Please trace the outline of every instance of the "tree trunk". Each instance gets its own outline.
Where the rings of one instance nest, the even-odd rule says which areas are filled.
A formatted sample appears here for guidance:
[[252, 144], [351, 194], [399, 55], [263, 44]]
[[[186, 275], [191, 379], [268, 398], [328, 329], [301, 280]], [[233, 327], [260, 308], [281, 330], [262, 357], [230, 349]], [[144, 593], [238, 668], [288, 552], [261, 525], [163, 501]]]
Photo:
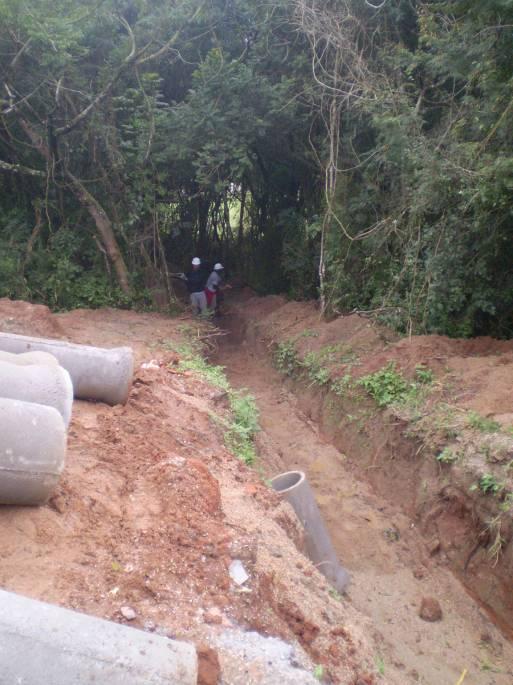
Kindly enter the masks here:
[[[95, 222], [96, 228], [109, 258], [114, 268], [120, 288], [127, 295], [131, 294], [128, 271], [116, 239], [110, 219], [100, 204], [71, 172], [65, 170], [65, 174], [71, 181], [71, 187], [74, 194], [82, 205], [89, 213]], [[20, 124], [34, 146], [47, 162], [49, 171], [53, 169], [55, 161], [45, 140], [24, 119], [20, 118]]]
[[127, 295], [131, 295], [131, 290], [127, 268], [117, 242], [111, 222], [105, 211], [98, 201], [94, 198], [79, 180], [71, 172], [67, 171], [66, 174], [72, 183], [72, 189], [74, 194], [82, 205], [85, 207], [95, 222], [95, 224], [103, 245], [114, 268], [120, 288]]
[[246, 195], [246, 189], [243, 183], [241, 186], [240, 212], [239, 215], [238, 238], [237, 243], [239, 261], [241, 259], [242, 245], [243, 240], [244, 220], [245, 209]]
[[208, 218], [210, 206], [210, 200], [199, 195], [197, 202], [197, 212], [198, 232], [197, 253], [203, 255], [207, 250], [207, 232]]

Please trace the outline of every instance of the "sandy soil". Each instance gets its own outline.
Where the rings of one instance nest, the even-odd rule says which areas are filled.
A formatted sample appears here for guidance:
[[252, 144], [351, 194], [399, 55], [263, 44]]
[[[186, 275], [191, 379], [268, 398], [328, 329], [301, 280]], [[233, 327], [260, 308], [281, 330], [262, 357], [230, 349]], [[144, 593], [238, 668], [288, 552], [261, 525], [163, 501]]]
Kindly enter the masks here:
[[[47, 505], [38, 508], [0, 507], [0, 587], [123, 623], [123, 606], [134, 610], [133, 626], [205, 645], [222, 645], [226, 629], [250, 629], [282, 638], [295, 645], [294, 663], [312, 671], [315, 664], [323, 664], [324, 675], [333, 683], [368, 685], [376, 681], [376, 647], [369, 622], [354, 607], [331, 596], [325, 580], [297, 550], [292, 539], [301, 537], [291, 510], [263, 485], [257, 472], [244, 466], [225, 449], [220, 429], [211, 419], [213, 413], [225, 415], [227, 411], [222, 393], [177, 368], [178, 356], [166, 347], [166, 341], [181, 339], [186, 321], [158, 315], [109, 310], [80, 311], [52, 316], [46, 308], [0, 300], [0, 328], [33, 335], [64, 337], [76, 342], [108, 346], [130, 344], [135, 352], [137, 373], [127, 406], [109, 407], [100, 403], [74, 402], [66, 465], [58, 490]], [[260, 670], [241, 660], [237, 674], [218, 682], [251, 685], [264, 682]], [[232, 559], [240, 559], [251, 577], [243, 590], [231, 582], [228, 570]], [[201, 683], [217, 683], [216, 656], [207, 651], [207, 673]], [[222, 673], [234, 673], [228, 650], [218, 647]], [[142, 369], [140, 364], [153, 359], [159, 364], [157, 369]]]
[[[392, 358], [405, 370], [429, 359], [431, 368], [437, 362], [440, 369], [459, 370], [466, 379], [472, 366], [475, 370], [461, 400], [467, 407], [495, 408], [493, 401], [487, 404], [493, 391], [493, 378], [487, 369], [496, 364], [495, 355], [508, 355], [498, 363], [502, 374], [508, 372], [513, 379], [513, 366], [508, 369], [513, 344], [494, 341], [449, 341], [444, 338], [418, 338], [409, 345], [357, 316], [320, 325], [314, 308], [301, 302], [285, 304], [280, 298], [253, 299], [241, 306], [232, 301], [231, 312], [221, 321], [229, 332], [215, 359], [225, 365], [233, 385], [248, 388], [257, 399], [261, 413], [262, 434], [259, 438], [261, 461], [268, 477], [293, 468], [305, 470], [313, 486], [341, 559], [354, 576], [348, 599], [357, 609], [371, 618], [374, 638], [382, 645], [375, 657], [386, 680], [392, 682], [455, 685], [466, 668], [465, 685], [509, 685], [513, 680], [513, 647], [447, 568], [434, 558], [414, 518], [407, 515], [391, 497], [380, 497], [369, 483], [365, 473], [350, 464], [348, 457], [323, 438], [314, 417], [304, 411], [309, 399], [293, 394], [269, 362], [269, 346], [276, 340], [283, 340], [315, 327], [316, 337], [304, 336], [298, 343], [317, 347], [350, 339], [363, 358], [360, 375], [381, 367]], [[428, 623], [419, 617], [419, 608], [423, 597], [437, 598], [444, 616], [440, 622]], [[501, 408], [512, 404], [513, 400], [503, 392]], [[254, 323], [258, 323], [246, 337], [245, 331]], [[266, 331], [259, 341], [259, 330]], [[474, 383], [479, 377], [479, 392]], [[498, 390], [507, 386], [504, 379]]]

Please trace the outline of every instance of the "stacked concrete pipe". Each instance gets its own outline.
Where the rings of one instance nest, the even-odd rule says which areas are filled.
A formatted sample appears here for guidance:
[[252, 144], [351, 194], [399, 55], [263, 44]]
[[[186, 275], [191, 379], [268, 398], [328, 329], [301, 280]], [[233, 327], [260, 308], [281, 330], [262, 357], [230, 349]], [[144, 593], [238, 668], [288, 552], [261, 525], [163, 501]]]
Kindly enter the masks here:
[[88, 685], [92, 683], [114, 685], [197, 685], [197, 656], [194, 646], [61, 608], [0, 590], [0, 682], [5, 684], [42, 685]]
[[66, 450], [66, 428], [61, 414], [53, 407], [0, 397], [0, 504], [38, 505], [47, 501], [56, 486], [64, 466]]
[[112, 405], [123, 404], [127, 401], [133, 377], [133, 353], [130, 347], [123, 347], [111, 349], [105, 349], [69, 343], [64, 341], [36, 338], [6, 333], [0, 333], [0, 350], [16, 354], [34, 351], [40, 351], [49, 353], [55, 357], [59, 363], [70, 375], [73, 385], [75, 398], [102, 401]]
[[[73, 398], [73, 387], [68, 371], [57, 365], [26, 365], [14, 364], [0, 360], [0, 397], [54, 407], [61, 415], [67, 428], [70, 423]], [[30, 430], [29, 425], [25, 430]]]
[[272, 479], [271, 484], [274, 490], [290, 503], [305, 529], [305, 550], [307, 555], [338, 592], [343, 592], [347, 589], [350, 579], [349, 573], [341, 566], [311, 489], [304, 473], [300, 471], [290, 471], [281, 474]]
[[51, 366], [52, 367], [59, 366], [57, 359], [49, 353], [36, 351], [17, 354], [12, 353], [0, 350], [0, 361], [22, 366], [33, 365]]
[[64, 465], [66, 446], [66, 430], [70, 422], [73, 397], [99, 400], [114, 404], [126, 402], [132, 380], [133, 366], [133, 354], [130, 348], [107, 350], [57, 341], [0, 333], [0, 458], [0, 504], [42, 504], [48, 499], [56, 485]]

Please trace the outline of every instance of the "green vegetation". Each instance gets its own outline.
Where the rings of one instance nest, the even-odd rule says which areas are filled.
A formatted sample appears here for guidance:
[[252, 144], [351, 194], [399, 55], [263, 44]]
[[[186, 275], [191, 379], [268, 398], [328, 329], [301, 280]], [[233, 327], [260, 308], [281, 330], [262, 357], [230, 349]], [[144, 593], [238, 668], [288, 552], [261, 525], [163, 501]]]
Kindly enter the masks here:
[[353, 379], [350, 374], [344, 374], [343, 376], [334, 379], [331, 384], [331, 391], [339, 397], [343, 397], [347, 394], [350, 389], [354, 387]]
[[394, 362], [389, 362], [385, 367], [373, 373], [362, 377], [357, 382], [376, 402], [379, 407], [385, 407], [395, 404], [409, 404], [413, 405], [421, 401], [426, 396], [433, 379], [432, 371], [424, 367], [417, 367], [414, 380], [410, 382], [397, 370]]
[[330, 381], [330, 371], [327, 367], [323, 365], [323, 361], [322, 356], [314, 352], [308, 352], [300, 363], [300, 365], [305, 371], [311, 385], [326, 386]]
[[493, 433], [497, 432], [501, 429], [501, 425], [494, 420], [481, 416], [478, 412], [471, 411], [468, 415], [468, 425], [473, 428], [481, 432], [488, 433]]
[[[319, 297], [323, 314], [365, 309], [404, 332], [443, 332], [453, 335], [512, 335], [513, 288], [511, 222], [513, 108], [510, 93], [513, 76], [513, 5], [505, 0], [415, 3], [404, 0], [384, 2], [305, 0], [210, 0], [153, 0], [51, 0], [0, 0], [0, 64], [3, 76], [0, 110], [0, 296], [25, 297], [60, 309], [76, 306], [151, 306], [155, 289], [163, 299], [174, 299], [170, 272], [183, 271], [193, 254], [224, 262], [260, 292], [284, 292], [295, 298]], [[327, 376], [316, 367], [311, 382], [325, 384]]]
[[383, 368], [371, 374], [362, 377], [358, 382], [368, 393], [375, 400], [379, 407], [385, 407], [395, 403], [404, 401], [409, 389], [407, 381], [404, 378], [396, 369], [394, 362], [390, 362]]
[[[217, 415], [213, 417], [224, 428], [224, 436], [226, 447], [247, 465], [255, 464], [256, 459], [256, 452], [254, 444], [254, 438], [259, 429], [259, 414], [256, 402], [253, 396], [242, 391], [235, 391], [230, 384], [222, 366], [210, 364], [204, 357], [200, 341], [193, 340], [179, 343], [168, 341], [166, 347], [176, 352], [181, 358], [179, 362], [180, 370], [192, 372], [206, 382], [215, 387], [225, 392], [228, 399], [231, 413], [231, 420], [227, 421]], [[187, 330], [182, 331], [187, 334]]]
[[379, 674], [383, 676], [385, 673], [385, 666], [384, 661], [382, 656], [378, 654], [375, 658], [376, 666], [376, 668]]
[[482, 476], [479, 480], [478, 484], [472, 487], [472, 489], [477, 489], [477, 487], [485, 494], [490, 494], [495, 495], [502, 490], [502, 485], [497, 481], [496, 477], [492, 474], [487, 473]]
[[448, 464], [452, 464], [458, 460], [458, 454], [451, 448], [447, 446], [440, 452], [436, 458], [440, 463]]
[[328, 589], [328, 594], [334, 599], [338, 601], [342, 601], [342, 596], [336, 589], [331, 587], [331, 588]]
[[319, 664], [315, 666], [313, 673], [314, 677], [320, 681], [322, 681], [324, 677], [324, 667], [320, 664]]
[[277, 343], [273, 356], [274, 365], [280, 372], [288, 376], [293, 376], [299, 367], [299, 361], [296, 349], [294, 343], [291, 341]]
[[331, 345], [327, 345], [319, 349], [306, 352], [302, 358], [298, 353], [296, 344], [299, 339], [305, 337], [316, 337], [313, 331], [307, 330], [284, 342], [277, 343], [273, 355], [274, 366], [282, 373], [287, 376], [305, 379], [310, 386], [326, 387], [339, 396], [343, 396], [348, 389], [353, 386], [350, 375], [346, 374], [343, 378], [331, 379], [332, 370], [340, 365], [353, 365], [357, 360], [357, 356], [348, 345], [342, 343]]

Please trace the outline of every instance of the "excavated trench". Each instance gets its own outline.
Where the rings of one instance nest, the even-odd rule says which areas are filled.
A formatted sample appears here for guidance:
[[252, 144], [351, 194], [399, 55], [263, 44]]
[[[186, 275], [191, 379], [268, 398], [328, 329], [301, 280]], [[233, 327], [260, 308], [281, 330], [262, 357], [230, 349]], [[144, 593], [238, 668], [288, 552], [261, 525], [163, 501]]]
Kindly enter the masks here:
[[[513, 654], [512, 633], [507, 614], [496, 614], [482, 595], [482, 585], [466, 587], [452, 571], [450, 558], [437, 554], [413, 506], [412, 484], [419, 476], [398, 453], [385, 454], [390, 442], [383, 433], [382, 457], [391, 468], [379, 469], [369, 460], [356, 463], [325, 428], [320, 411], [322, 403], [312, 390], [287, 380], [272, 367], [270, 349], [263, 342], [251, 320], [251, 311], [239, 312], [235, 309], [222, 318], [221, 326], [227, 333], [213, 361], [224, 366], [233, 386], [246, 389], [255, 396], [260, 412], [261, 433], [258, 438], [260, 466], [268, 479], [284, 471], [298, 470], [306, 473], [341, 563], [351, 573], [351, 584], [345, 599], [371, 618], [383, 650], [375, 659], [400, 682], [448, 685], [464, 681], [465, 685], [509, 685], [513, 680]], [[430, 620], [421, 617], [421, 606], [440, 606], [441, 618], [436, 610]], [[463, 533], [458, 528], [459, 515], [448, 516], [454, 538]]]

